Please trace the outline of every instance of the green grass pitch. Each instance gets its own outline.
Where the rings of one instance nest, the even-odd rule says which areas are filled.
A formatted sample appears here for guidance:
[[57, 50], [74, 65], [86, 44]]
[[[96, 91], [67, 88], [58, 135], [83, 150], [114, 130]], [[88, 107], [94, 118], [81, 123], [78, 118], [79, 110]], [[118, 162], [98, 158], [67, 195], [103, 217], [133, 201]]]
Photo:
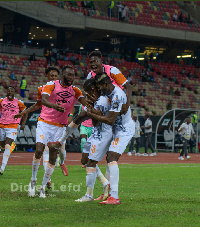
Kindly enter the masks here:
[[[97, 201], [85, 203], [78, 203], [74, 201], [84, 195], [86, 190], [85, 183], [86, 171], [79, 166], [69, 166], [69, 176], [65, 177], [61, 172], [60, 168], [57, 167], [52, 176], [52, 183], [54, 183], [54, 189], [48, 191], [49, 196], [44, 199], [38, 197], [32, 198], [28, 198], [25, 186], [29, 183], [31, 175], [31, 166], [7, 166], [6, 170], [0, 178], [0, 226], [21, 226], [117, 226], [196, 226], [200, 226], [200, 183], [199, 176], [200, 164], [180, 164], [156, 165], [150, 164], [148, 165], [120, 165], [120, 179], [119, 194], [121, 201], [121, 205], [115, 206], [111, 206], [100, 205]], [[102, 187], [97, 180], [94, 191], [94, 197], [99, 196], [102, 192]], [[38, 185], [41, 184], [44, 172], [43, 168], [41, 165], [38, 174]], [[104, 173], [107, 166], [100, 166]]]

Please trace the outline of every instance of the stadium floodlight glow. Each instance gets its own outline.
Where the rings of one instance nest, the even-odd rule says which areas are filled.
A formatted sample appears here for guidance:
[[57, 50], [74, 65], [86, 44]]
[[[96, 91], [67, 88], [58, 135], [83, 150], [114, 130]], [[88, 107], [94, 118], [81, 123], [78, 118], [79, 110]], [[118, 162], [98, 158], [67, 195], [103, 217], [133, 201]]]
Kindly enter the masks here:
[[191, 57], [191, 55], [183, 55], [182, 58], [187, 58]]
[[95, 48], [96, 51], [99, 51], [99, 48]]
[[30, 32], [29, 34], [31, 34]]
[[50, 35], [47, 34], [46, 36], [48, 37]]
[[49, 38], [52, 39], [52, 37]]
[[42, 28], [41, 31], [44, 31]]
[[106, 36], [109, 37], [109, 35]]
[[84, 49], [84, 47], [80, 47], [80, 49]]
[[38, 42], [37, 45], [39, 44]]
[[3, 38], [1, 38], [0, 41], [1, 43], [3, 40]]
[[39, 27], [35, 27], [38, 29], [39, 29]]
[[144, 58], [138, 58], [138, 60], [144, 60]]
[[153, 59], [156, 59], [156, 57], [153, 57]]
[[34, 35], [33, 35], [34, 37], [36, 36]]

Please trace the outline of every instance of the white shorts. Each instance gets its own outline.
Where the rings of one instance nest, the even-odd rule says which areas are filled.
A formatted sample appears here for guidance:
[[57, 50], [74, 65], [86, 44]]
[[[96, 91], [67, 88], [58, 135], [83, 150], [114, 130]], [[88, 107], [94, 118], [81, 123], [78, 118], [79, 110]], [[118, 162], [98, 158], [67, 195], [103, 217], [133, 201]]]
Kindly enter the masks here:
[[5, 141], [7, 137], [8, 138], [13, 139], [15, 142], [15, 140], [17, 136], [17, 129], [11, 128], [0, 128], [0, 141]]
[[40, 142], [41, 143], [45, 145], [47, 145], [48, 142], [55, 142], [59, 140], [62, 136], [65, 129], [66, 128], [62, 127], [51, 125], [47, 123], [40, 121], [38, 121], [36, 131], [36, 143]]
[[132, 127], [129, 129], [124, 130], [126, 131], [117, 131], [117, 132], [113, 134], [113, 139], [110, 145], [109, 150], [110, 151], [112, 151], [116, 153], [122, 154], [125, 150], [129, 142], [132, 138], [135, 132], [132, 128]]
[[[89, 154], [88, 158], [95, 161], [101, 161], [109, 149], [110, 144], [112, 140], [112, 132], [108, 133], [109, 132], [104, 132], [103, 134], [102, 132], [102, 137], [98, 139], [99, 138], [95, 138], [93, 134], [90, 136], [87, 142], [88, 144], [86, 145], [86, 147], [88, 150], [86, 152], [85, 146], [84, 148], [85, 152], [83, 151], [85, 153], [89, 153]], [[89, 143], [90, 144], [89, 149], [88, 149], [88, 145]]]

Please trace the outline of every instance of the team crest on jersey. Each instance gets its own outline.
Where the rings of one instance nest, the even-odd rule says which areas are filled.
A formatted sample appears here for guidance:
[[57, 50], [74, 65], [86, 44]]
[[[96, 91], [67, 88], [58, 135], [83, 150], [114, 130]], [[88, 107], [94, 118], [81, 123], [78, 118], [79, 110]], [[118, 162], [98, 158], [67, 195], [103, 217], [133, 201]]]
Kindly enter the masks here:
[[13, 108], [15, 108], [15, 105], [11, 104], [13, 103], [9, 103], [7, 104], [3, 104], [3, 105], [6, 109], [8, 111], [14, 112]]
[[67, 99], [73, 96], [74, 95], [70, 93], [72, 92], [65, 91], [60, 92], [56, 93], [57, 95], [57, 96], [61, 97], [57, 99], [56, 102], [67, 103], [70, 101], [65, 99]]

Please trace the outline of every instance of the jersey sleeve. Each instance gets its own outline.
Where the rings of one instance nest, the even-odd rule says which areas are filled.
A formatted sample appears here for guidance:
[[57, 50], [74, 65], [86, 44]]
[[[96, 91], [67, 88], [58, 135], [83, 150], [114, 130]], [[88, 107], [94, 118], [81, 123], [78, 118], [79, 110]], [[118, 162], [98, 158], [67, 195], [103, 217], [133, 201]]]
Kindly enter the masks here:
[[38, 88], [37, 97], [37, 101], [41, 101], [42, 97], [42, 86], [41, 86], [39, 87]]
[[87, 78], [87, 80], [92, 78], [92, 73], [90, 71], [89, 74], [88, 73], [86, 80]]
[[49, 81], [51, 82], [47, 82], [47, 83], [44, 87], [43, 92], [42, 90], [42, 94], [46, 94], [50, 96], [55, 87], [55, 85], [53, 81]]
[[111, 71], [111, 76], [116, 82], [118, 84], [123, 86], [127, 81], [127, 80], [120, 70], [115, 67], [112, 67], [110, 73]]
[[123, 98], [118, 96], [119, 95], [114, 95], [111, 102], [111, 107], [109, 111], [118, 112], [120, 112], [122, 108], [123, 103], [124, 105]]
[[81, 90], [77, 87], [73, 86], [73, 88], [75, 92], [75, 97], [77, 100], [81, 97], [84, 97]]
[[26, 109], [26, 107], [23, 101], [19, 100], [18, 99], [18, 103], [20, 111], [22, 111]]

